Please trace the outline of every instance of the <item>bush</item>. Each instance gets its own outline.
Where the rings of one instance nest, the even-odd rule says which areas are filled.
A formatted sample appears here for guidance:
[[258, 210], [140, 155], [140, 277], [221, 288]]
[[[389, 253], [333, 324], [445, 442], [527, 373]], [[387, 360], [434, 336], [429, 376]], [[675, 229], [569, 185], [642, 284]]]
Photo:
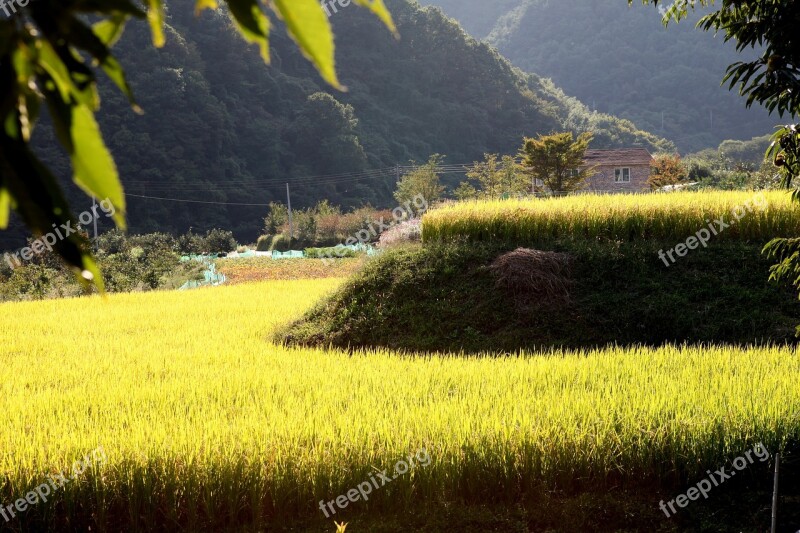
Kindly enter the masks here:
[[208, 231], [205, 237], [204, 242], [205, 251], [210, 253], [229, 252], [236, 250], [238, 244], [231, 231], [217, 229], [213, 229]]
[[182, 255], [198, 255], [204, 252], [205, 242], [204, 238], [200, 235], [193, 233], [191, 228], [188, 233], [182, 235], [177, 239], [178, 249]]
[[[178, 242], [173, 236], [165, 233], [149, 233], [151, 234], [129, 236], [128, 242], [131, 247], [139, 247], [143, 249], [145, 253], [149, 255], [160, 254], [173, 254], [177, 252], [179, 247]], [[110, 250], [109, 253], [115, 253]]]
[[256, 247], [256, 251], [261, 252], [267, 252], [271, 251], [271, 246], [273, 237], [269, 235], [263, 235], [258, 238]]
[[95, 243], [96, 248], [99, 250], [109, 254], [115, 254], [127, 251], [129, 247], [127, 236], [123, 231], [115, 228], [99, 235]]
[[290, 250], [290, 245], [288, 237], [282, 234], [273, 236], [269, 251], [280, 251], [282, 252]]
[[[667, 269], [657, 255], [658, 249], [673, 245], [671, 240], [622, 242], [604, 239], [564, 239], [551, 242], [542, 252], [513, 253], [514, 245], [490, 243], [410, 245], [389, 250], [372, 260], [335, 293], [318, 304], [299, 321], [277, 331], [276, 340], [296, 345], [331, 346], [353, 350], [381, 347], [410, 352], [513, 353], [521, 349], [533, 352], [552, 347], [576, 349], [609, 345], [660, 345], [666, 343], [720, 343], [743, 344], [758, 342], [795, 343], [794, 330], [800, 306], [791, 289], [768, 283], [770, 260], [761, 255], [761, 242], [721, 241], [683, 259], [681, 264]], [[526, 256], [513, 269], [503, 268], [501, 257], [508, 253]]]

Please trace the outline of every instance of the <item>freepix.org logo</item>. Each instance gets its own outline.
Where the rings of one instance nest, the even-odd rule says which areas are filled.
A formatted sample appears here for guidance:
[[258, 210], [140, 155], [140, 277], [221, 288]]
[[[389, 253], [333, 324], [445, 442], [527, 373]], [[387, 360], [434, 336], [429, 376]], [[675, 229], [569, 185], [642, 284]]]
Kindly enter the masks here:
[[29, 245], [14, 253], [5, 253], [4, 258], [9, 267], [13, 270], [22, 265], [23, 261], [28, 261], [46, 251], [51, 253], [54, 246], [60, 241], [79, 231], [81, 226], [87, 226], [99, 218], [98, 208], [107, 217], [111, 217], [117, 212], [110, 199], [105, 199], [93, 206], [91, 211], [87, 210], [80, 214], [75, 225], [72, 220], [59, 226], [52, 224], [52, 231], [47, 233], [33, 241]]
[[352, 4], [352, 0], [323, 0], [319, 3], [329, 18], [338, 12], [340, 8], [344, 8], [348, 7]]
[[32, 0], [0, 0], [0, 12], [4, 18], [9, 18], [17, 14], [17, 9], [26, 7], [30, 2]]

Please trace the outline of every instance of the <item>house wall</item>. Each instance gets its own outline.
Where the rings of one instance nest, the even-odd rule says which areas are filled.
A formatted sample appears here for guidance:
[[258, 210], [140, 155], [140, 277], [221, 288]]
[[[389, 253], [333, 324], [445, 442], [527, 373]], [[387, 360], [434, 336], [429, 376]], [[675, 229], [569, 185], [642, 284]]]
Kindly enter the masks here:
[[644, 165], [626, 165], [624, 166], [631, 169], [631, 181], [628, 183], [615, 183], [615, 169], [621, 167], [615, 166], [598, 166], [595, 174], [587, 180], [587, 189], [592, 191], [615, 192], [639, 192], [649, 190], [648, 180], [650, 176], [650, 164]]

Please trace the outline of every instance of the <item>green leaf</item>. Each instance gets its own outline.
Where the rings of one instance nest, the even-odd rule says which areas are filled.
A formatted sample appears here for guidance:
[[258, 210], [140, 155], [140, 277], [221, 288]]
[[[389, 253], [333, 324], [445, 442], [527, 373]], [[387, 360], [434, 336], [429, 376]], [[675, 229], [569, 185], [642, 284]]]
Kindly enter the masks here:
[[113, 217], [118, 227], [125, 228], [125, 199], [114, 161], [104, 142], [99, 128], [91, 111], [85, 106], [73, 106], [71, 134], [74, 150], [71, 155], [74, 169], [74, 182], [88, 193], [95, 196], [99, 199], [107, 199], [111, 201], [116, 211]]
[[[318, 0], [274, 0], [273, 7], [286, 24], [288, 31], [303, 52], [312, 62], [316, 67], [325, 81], [337, 89], [344, 90], [337, 77], [335, 66], [333, 33], [329, 21]], [[229, 0], [230, 4], [234, 4], [233, 0]]]
[[399, 34], [389, 11], [382, 0], [355, 0], [356, 4], [367, 8], [381, 20], [397, 38]]
[[125, 229], [125, 198], [114, 161], [104, 142], [99, 128], [90, 109], [73, 101], [67, 103], [60, 100], [54, 92], [45, 91], [52, 120], [59, 140], [70, 155], [74, 173], [73, 181], [86, 192], [100, 199], [108, 199], [114, 207], [115, 212], [113, 217], [118, 227]]
[[7, 229], [9, 222], [9, 218], [10, 210], [12, 206], [12, 200], [11, 196], [9, 192], [4, 186], [0, 185], [0, 229]]
[[92, 31], [106, 47], [112, 47], [119, 39], [123, 33], [127, 19], [127, 16], [120, 14], [116, 14], [111, 17], [103, 20], [92, 25]]
[[216, 0], [196, 0], [195, 7], [195, 14], [198, 15], [204, 10], [207, 9], [215, 10], [218, 8], [218, 4]]
[[148, 7], [147, 12], [147, 19], [151, 29], [152, 37], [154, 46], [158, 48], [163, 47], [165, 43], [164, 26], [165, 17], [163, 0], [145, 0]]
[[69, 72], [66, 66], [57, 55], [50, 43], [44, 40], [37, 41], [38, 49], [38, 63], [49, 75], [59, 93], [62, 101], [70, 101], [70, 95], [77, 91], [73, 83]]
[[[228, 4], [237, 26], [240, 32], [247, 42], [258, 44], [261, 56], [266, 63], [270, 62], [269, 42], [268, 41], [270, 26], [270, 22], [257, 0], [229, 0]], [[199, 0], [198, 6], [203, 0]]]
[[122, 16], [116, 16], [101, 22], [89, 28], [75, 18], [69, 25], [71, 40], [73, 45], [88, 52], [109, 78], [126, 96], [136, 112], [142, 112], [134, 100], [132, 90], [128, 83], [120, 63], [115, 59], [106, 43], [118, 39], [122, 32], [126, 18]]

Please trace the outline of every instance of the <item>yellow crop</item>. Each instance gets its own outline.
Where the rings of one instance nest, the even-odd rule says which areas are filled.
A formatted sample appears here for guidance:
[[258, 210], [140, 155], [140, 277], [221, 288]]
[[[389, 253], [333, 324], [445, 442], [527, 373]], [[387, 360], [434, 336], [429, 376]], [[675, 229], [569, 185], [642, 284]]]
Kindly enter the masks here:
[[371, 512], [433, 500], [484, 497], [514, 502], [521, 492], [544, 486], [566, 487], [577, 478], [597, 487], [616, 477], [634, 483], [643, 475], [666, 478], [674, 472], [692, 475], [721, 464], [762, 440], [771, 451], [800, 434], [800, 360], [793, 348], [682, 347], [610, 349], [572, 353], [533, 354], [507, 358], [469, 358], [452, 355], [410, 357], [383, 351], [353, 355], [337, 351], [280, 348], [269, 341], [274, 326], [296, 317], [341, 280], [316, 280], [261, 283], [184, 292], [137, 293], [95, 298], [0, 305], [0, 504], [8, 503], [89, 452], [102, 446], [109, 460], [60, 490], [49, 503], [29, 510], [25, 517], [54, 521], [67, 512], [93, 514], [95, 523], [181, 524], [186, 527], [243, 521], [259, 524], [299, 516], [321, 518], [318, 501], [332, 499], [425, 446], [432, 460], [427, 468], [414, 470], [373, 493], [368, 507], [351, 504], [354, 509]]
[[663, 194], [616, 195], [581, 195], [558, 198], [519, 200], [462, 202], [448, 205], [429, 212], [423, 219], [423, 240], [429, 241], [465, 238], [475, 241], [501, 240], [521, 243], [544, 239], [605, 237], [624, 240], [650, 239], [683, 240], [722, 217], [728, 226], [717, 237], [724, 239], [752, 239], [765, 242], [779, 236], [796, 236], [800, 231], [800, 206], [790, 201], [790, 195], [784, 191], [758, 192], [716, 191], [712, 192], [683, 192]]

